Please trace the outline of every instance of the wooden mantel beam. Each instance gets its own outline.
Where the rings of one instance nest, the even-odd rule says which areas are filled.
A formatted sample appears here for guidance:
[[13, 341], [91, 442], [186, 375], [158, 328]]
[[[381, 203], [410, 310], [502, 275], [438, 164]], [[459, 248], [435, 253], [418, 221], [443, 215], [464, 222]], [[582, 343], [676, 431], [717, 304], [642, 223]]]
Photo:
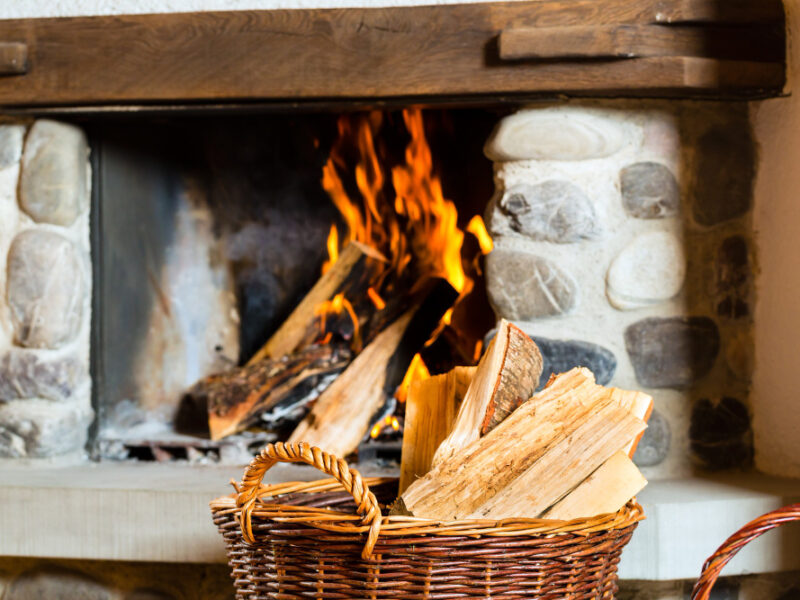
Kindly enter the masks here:
[[[658, 96], [766, 96], [780, 93], [784, 82], [784, 18], [781, 0], [529, 0], [525, 1], [405, 7], [248, 11], [11, 20], [0, 21], [0, 45], [26, 53], [25, 69], [15, 63], [0, 71], [0, 107], [71, 106], [125, 104], [265, 101], [469, 97], [478, 100], [506, 95], [535, 95], [550, 94]], [[566, 52], [564, 58], [532, 55], [501, 56], [498, 39], [522, 30], [527, 40], [539, 30], [580, 26], [585, 41], [579, 58]], [[651, 27], [664, 49], [657, 56], [609, 57], [600, 50], [594, 58], [589, 27], [634, 26], [645, 41]], [[684, 50], [685, 27], [692, 27], [691, 48]]]

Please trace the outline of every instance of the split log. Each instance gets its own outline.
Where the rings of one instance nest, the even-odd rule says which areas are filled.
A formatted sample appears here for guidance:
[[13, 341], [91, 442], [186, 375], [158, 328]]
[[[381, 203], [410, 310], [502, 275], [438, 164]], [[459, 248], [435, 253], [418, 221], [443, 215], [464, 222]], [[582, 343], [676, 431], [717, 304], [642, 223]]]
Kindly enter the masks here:
[[430, 470], [436, 449], [451, 431], [457, 412], [476, 370], [476, 367], [457, 367], [448, 372], [415, 382], [411, 385], [406, 402], [399, 487], [398, 493], [402, 494], [408, 486]]
[[299, 352], [274, 359], [262, 360], [254, 364], [208, 377], [195, 384], [182, 398], [175, 420], [175, 427], [179, 432], [205, 436], [216, 440], [241, 431], [258, 423], [261, 415], [265, 412], [293, 402], [301, 401], [320, 384], [320, 380], [343, 371], [351, 359], [351, 353], [346, 344], [313, 345]]
[[[620, 390], [621, 393], [631, 395], [628, 400], [632, 406], [632, 413], [646, 423], [649, 421], [654, 405], [652, 397], [644, 393], [636, 391], [630, 391]], [[624, 450], [627, 456], [632, 459], [644, 432], [643, 432], [630, 442], [630, 444]]]
[[413, 483], [401, 496], [394, 510], [398, 513], [438, 520], [452, 520], [466, 518], [486, 518], [493, 519], [537, 517], [583, 480], [613, 454], [621, 449], [644, 429], [645, 424], [631, 413], [630, 397], [597, 385], [590, 370], [576, 368], [557, 377], [551, 385], [523, 404], [491, 432], [462, 449], [459, 453], [435, 466], [427, 475]]
[[367, 290], [371, 282], [377, 279], [377, 274], [385, 268], [386, 259], [376, 250], [363, 244], [353, 241], [344, 248], [337, 260], [326, 273], [322, 275], [318, 281], [279, 328], [259, 351], [248, 362], [248, 366], [270, 357], [276, 358], [292, 353], [308, 336], [309, 329], [313, 327], [317, 319], [316, 310], [323, 302], [330, 300], [343, 291], [347, 297], [367, 297]]
[[[632, 460], [643, 431], [622, 450], [616, 453], [561, 500], [543, 514], [543, 518], [566, 520], [614, 512], [618, 511], [648, 483]], [[653, 408], [653, 398], [641, 392], [621, 390], [616, 390], [631, 406], [631, 413], [646, 423], [649, 419]]]
[[565, 497], [545, 512], [541, 517], [549, 519], [567, 520], [617, 512], [632, 498], [646, 486], [647, 482], [625, 451], [618, 451]]
[[414, 355], [429, 337], [446, 311], [456, 300], [458, 293], [444, 280], [435, 280], [430, 292], [422, 303], [408, 311], [375, 337], [332, 384], [320, 396], [309, 414], [298, 426], [287, 441], [292, 443], [305, 442], [339, 456], [345, 456], [354, 451], [369, 429], [371, 418], [394, 392], [401, 381]]
[[479, 363], [473, 380], [461, 405], [451, 432], [439, 447], [434, 457], [433, 465], [439, 464], [455, 455], [463, 448], [493, 429], [524, 402], [531, 398], [538, 384], [542, 369], [542, 357], [536, 344], [522, 330], [502, 319], [496, 334]]

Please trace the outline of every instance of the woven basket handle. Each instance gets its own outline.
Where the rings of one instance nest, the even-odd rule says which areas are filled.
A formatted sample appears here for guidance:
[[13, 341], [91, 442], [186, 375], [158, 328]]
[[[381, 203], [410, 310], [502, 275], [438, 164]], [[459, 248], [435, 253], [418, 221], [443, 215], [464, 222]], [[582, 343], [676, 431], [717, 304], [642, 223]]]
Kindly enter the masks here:
[[712, 589], [723, 567], [749, 542], [770, 530], [789, 522], [800, 520], [800, 504], [793, 504], [760, 516], [747, 524], [725, 541], [705, 563], [700, 577], [693, 589], [692, 600], [708, 600]]
[[362, 553], [364, 560], [369, 559], [378, 538], [382, 521], [382, 515], [377, 501], [359, 472], [349, 467], [345, 461], [317, 448], [301, 442], [297, 444], [291, 443], [268, 444], [251, 462], [245, 471], [242, 482], [238, 489], [237, 505], [241, 510], [240, 522], [244, 540], [249, 543], [255, 543], [251, 520], [252, 512], [260, 491], [260, 486], [266, 472], [278, 462], [301, 462], [312, 466], [336, 479], [355, 500], [358, 513], [363, 516], [363, 524], [369, 524], [368, 538]]

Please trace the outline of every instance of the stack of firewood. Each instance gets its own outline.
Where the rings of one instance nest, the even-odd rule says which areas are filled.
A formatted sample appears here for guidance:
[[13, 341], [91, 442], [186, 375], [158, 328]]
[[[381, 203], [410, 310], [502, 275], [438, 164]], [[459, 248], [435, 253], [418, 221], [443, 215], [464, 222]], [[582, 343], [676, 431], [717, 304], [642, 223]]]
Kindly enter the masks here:
[[351, 241], [339, 256], [257, 354], [245, 365], [201, 379], [183, 397], [174, 423], [179, 431], [217, 440], [252, 427], [280, 432], [283, 439], [288, 426], [289, 442], [305, 441], [343, 457], [354, 452], [372, 426], [394, 410], [394, 394], [415, 356], [441, 325], [444, 314], [452, 308], [459, 295], [444, 278], [426, 276], [418, 277], [409, 267], [402, 275], [386, 268], [386, 259], [373, 248]]
[[647, 484], [631, 459], [652, 410], [652, 398], [642, 393], [599, 386], [588, 369], [578, 368], [551, 378], [543, 390], [535, 394], [542, 371], [542, 358], [535, 343], [516, 327], [502, 320], [498, 331], [477, 367], [463, 367], [413, 384], [407, 401], [399, 496], [392, 512], [437, 520], [530, 518], [573, 519], [618, 511]]

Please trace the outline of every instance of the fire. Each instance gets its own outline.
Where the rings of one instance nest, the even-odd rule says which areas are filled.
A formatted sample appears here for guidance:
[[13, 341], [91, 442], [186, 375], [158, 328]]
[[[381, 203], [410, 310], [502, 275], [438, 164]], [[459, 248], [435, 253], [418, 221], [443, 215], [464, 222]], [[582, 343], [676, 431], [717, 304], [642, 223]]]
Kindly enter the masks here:
[[343, 293], [339, 293], [330, 300], [323, 302], [315, 308], [315, 314], [319, 317], [321, 334], [325, 336], [321, 343], [327, 343], [330, 339], [330, 332], [326, 332], [327, 321], [329, 317], [339, 315], [346, 313], [352, 322], [353, 328], [353, 346], [357, 349], [360, 345], [360, 328], [359, 321], [352, 304], [344, 295]]
[[339, 250], [338, 231], [335, 224], [332, 224], [327, 241], [327, 247], [329, 259], [323, 264], [322, 273], [325, 274], [338, 259]]
[[482, 254], [489, 254], [493, 249], [493, 241], [487, 230], [483, 220], [479, 215], [475, 215], [469, 222], [466, 228], [466, 230], [477, 238]]
[[457, 210], [453, 202], [444, 197], [440, 180], [434, 173], [431, 152], [425, 136], [422, 112], [418, 109], [406, 109], [402, 115], [411, 139], [405, 151], [405, 163], [391, 169], [391, 179], [394, 192], [394, 203], [385, 197], [385, 177], [375, 144], [375, 135], [382, 123], [381, 112], [372, 112], [367, 118], [355, 119], [344, 115], [338, 122], [340, 142], [355, 139], [359, 158], [355, 171], [356, 184], [361, 202], [352, 201], [348, 196], [339, 173], [344, 168], [343, 149], [336, 145], [323, 169], [322, 184], [337, 208], [347, 228], [346, 234], [341, 241], [337, 231], [332, 227], [328, 240], [329, 257], [325, 269], [334, 263], [342, 245], [354, 240], [375, 247], [389, 259], [390, 268], [401, 275], [413, 259], [422, 277], [444, 277], [461, 295], [469, 292], [471, 282], [464, 272], [461, 255], [464, 233], [457, 225]]
[[408, 392], [412, 384], [417, 381], [426, 379], [430, 377], [430, 373], [420, 354], [415, 354], [403, 379], [395, 392], [395, 398], [402, 403], [406, 401], [408, 396]]

